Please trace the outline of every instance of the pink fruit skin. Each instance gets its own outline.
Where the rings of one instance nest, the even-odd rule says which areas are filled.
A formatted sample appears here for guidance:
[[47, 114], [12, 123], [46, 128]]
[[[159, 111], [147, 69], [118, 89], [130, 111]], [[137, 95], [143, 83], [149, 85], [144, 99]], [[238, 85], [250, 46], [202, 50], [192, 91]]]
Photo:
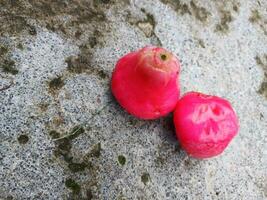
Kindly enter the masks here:
[[189, 92], [182, 97], [177, 104], [174, 114], [174, 122], [176, 130], [176, 134], [182, 147], [190, 156], [201, 159], [213, 157], [221, 154], [228, 145], [233, 138], [238, 132], [239, 128], [239, 124], [238, 119], [230, 103], [226, 100], [220, 97], [207, 95], [196, 92]]
[[119, 103], [126, 111], [135, 116], [142, 119], [155, 119], [168, 114], [169, 112], [173, 111], [179, 98], [180, 90], [179, 82], [180, 66], [179, 60], [170, 52], [162, 48], [150, 46], [142, 48], [138, 51], [132, 52], [122, 57], [117, 63], [112, 75], [111, 88], [113, 94]]

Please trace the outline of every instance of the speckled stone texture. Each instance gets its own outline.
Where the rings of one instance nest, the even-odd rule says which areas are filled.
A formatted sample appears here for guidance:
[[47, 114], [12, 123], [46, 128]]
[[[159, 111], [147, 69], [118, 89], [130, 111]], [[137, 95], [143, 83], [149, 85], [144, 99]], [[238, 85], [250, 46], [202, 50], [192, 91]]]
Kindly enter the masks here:
[[[13, 1], [3, 0], [0, 11], [0, 59], [0, 199], [98, 199], [109, 200], [140, 199], [167, 200], [182, 199], [262, 200], [267, 198], [267, 22], [267, 4], [265, 0], [216, 1], [194, 0], [196, 1], [154, 0], [111, 1], [107, 0], [82, 1], [76, 0], [65, 1], [59, 5], [51, 1], [35, 1], [23, 0]], [[182, 93], [193, 90], [216, 95], [229, 99], [238, 114], [240, 121], [240, 131], [223, 154], [215, 158], [204, 160], [198, 160], [188, 157], [176, 140], [171, 115], [161, 119], [152, 121], [139, 120], [127, 114], [115, 101], [110, 92], [110, 80], [112, 71], [117, 60], [124, 54], [150, 44], [162, 46], [172, 51], [180, 58], [182, 66], [181, 79]]]

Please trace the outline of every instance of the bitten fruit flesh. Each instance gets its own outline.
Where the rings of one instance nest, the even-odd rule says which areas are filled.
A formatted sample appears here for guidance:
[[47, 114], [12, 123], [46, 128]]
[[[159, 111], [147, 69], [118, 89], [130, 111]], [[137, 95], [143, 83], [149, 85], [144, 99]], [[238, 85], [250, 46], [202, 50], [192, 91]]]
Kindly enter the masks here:
[[174, 114], [174, 122], [176, 130], [176, 134], [179, 141], [182, 147], [190, 156], [201, 159], [213, 157], [221, 154], [228, 145], [233, 138], [238, 132], [239, 128], [239, 124], [237, 116], [234, 111], [230, 103], [226, 100], [222, 98], [216, 96], [206, 95], [201, 93], [195, 92], [189, 92], [182, 97], [177, 104]]
[[180, 70], [180, 63], [177, 57], [170, 52], [162, 48], [151, 46], [149, 46], [123, 56], [117, 63], [113, 72], [112, 77], [111, 86], [112, 92], [119, 104], [128, 112], [136, 117], [143, 119], [155, 119], [168, 114], [173, 111], [179, 98], [180, 92], [179, 78]]

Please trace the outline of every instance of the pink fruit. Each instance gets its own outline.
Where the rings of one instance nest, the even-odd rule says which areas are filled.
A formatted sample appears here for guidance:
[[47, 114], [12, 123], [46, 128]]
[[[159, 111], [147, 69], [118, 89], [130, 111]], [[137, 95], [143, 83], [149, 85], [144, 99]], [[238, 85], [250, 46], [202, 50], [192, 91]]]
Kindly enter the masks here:
[[166, 115], [170, 112], [173, 111], [179, 98], [180, 90], [179, 82], [180, 64], [178, 59], [170, 52], [162, 48], [150, 46], [151, 47], [144, 47], [138, 51], [132, 52], [122, 57], [117, 63], [112, 75], [112, 81], [111, 86], [113, 94], [122, 107], [131, 114], [139, 118], [146, 119], [154, 119]]
[[239, 129], [238, 120], [236, 115], [230, 103], [226, 100], [222, 98], [215, 96], [207, 95], [196, 92], [189, 92], [182, 97], [177, 104], [174, 114], [174, 122], [176, 130], [176, 134], [182, 147], [187, 153], [193, 157], [198, 158], [209, 158], [221, 154], [228, 145], [233, 138], [237, 133]]

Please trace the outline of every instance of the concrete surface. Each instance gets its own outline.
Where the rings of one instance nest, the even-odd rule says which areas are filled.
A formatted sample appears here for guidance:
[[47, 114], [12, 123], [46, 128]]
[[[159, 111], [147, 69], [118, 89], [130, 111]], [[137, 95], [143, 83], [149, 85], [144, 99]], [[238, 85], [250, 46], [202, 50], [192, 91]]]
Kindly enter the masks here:
[[[266, 0], [223, 1], [207, 1], [143, 0], [127, 1], [103, 0], [85, 1], [75, 0], [55, 1], [5, 0], [0, 3], [0, 76], [0, 199], [167, 199], [212, 199], [261, 200], [267, 198], [267, 6]], [[124, 112], [112, 97], [109, 87], [111, 73], [117, 59], [126, 53], [149, 44], [162, 46], [174, 52], [180, 58], [182, 65], [181, 85], [183, 93], [193, 90], [221, 96], [230, 100], [239, 116], [241, 128], [239, 134], [221, 156], [203, 161], [190, 158], [180, 148], [174, 134], [171, 116], [153, 121], [144, 121], [136, 119]]]

